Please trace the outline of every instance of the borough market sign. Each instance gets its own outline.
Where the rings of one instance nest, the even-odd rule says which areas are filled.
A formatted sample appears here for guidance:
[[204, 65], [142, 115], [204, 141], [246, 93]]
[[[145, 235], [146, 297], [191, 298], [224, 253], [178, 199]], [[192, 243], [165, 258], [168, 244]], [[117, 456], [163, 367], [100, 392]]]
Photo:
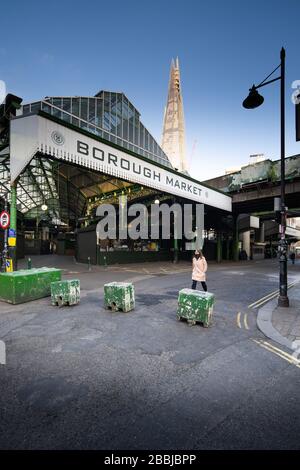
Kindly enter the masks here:
[[231, 197], [207, 187], [196, 181], [176, 172], [170, 171], [149, 161], [130, 154], [123, 150], [112, 146], [75, 130], [39, 115], [32, 115], [11, 120], [11, 135], [10, 146], [11, 160], [10, 165], [12, 182], [16, 179], [37, 152], [94, 170], [171, 194], [179, 196], [231, 212]]

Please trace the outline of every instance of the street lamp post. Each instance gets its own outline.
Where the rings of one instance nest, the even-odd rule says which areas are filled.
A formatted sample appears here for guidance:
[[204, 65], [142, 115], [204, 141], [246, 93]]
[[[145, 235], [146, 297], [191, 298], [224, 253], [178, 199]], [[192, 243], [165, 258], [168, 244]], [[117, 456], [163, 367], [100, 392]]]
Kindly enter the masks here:
[[[247, 109], [253, 109], [259, 106], [263, 103], [264, 99], [258, 92], [257, 89], [279, 80], [281, 81], [280, 92], [280, 109], [281, 123], [280, 127], [281, 137], [281, 213], [280, 236], [279, 246], [280, 258], [280, 276], [279, 289], [278, 306], [283, 307], [289, 307], [289, 301], [287, 293], [287, 244], [285, 236], [286, 226], [285, 186], [285, 49], [282, 47], [280, 54], [280, 65], [277, 67], [257, 86], [253, 85], [249, 91], [249, 95], [243, 102], [243, 106]], [[280, 67], [280, 76], [270, 80], [267, 79]]]

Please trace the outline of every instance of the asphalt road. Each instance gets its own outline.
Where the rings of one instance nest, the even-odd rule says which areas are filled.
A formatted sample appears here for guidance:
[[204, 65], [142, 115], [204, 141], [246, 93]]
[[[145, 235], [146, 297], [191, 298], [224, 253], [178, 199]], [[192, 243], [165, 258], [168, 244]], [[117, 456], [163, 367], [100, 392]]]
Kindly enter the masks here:
[[[256, 311], [247, 306], [278, 287], [278, 261], [233, 263], [209, 266], [208, 288], [217, 298], [212, 325], [209, 329], [198, 325], [192, 327], [176, 320], [177, 295], [181, 288], [190, 286], [189, 265], [148, 264], [89, 271], [85, 267], [73, 264], [68, 260], [65, 265], [65, 278], [80, 277], [83, 298], [78, 306], [58, 308], [51, 306], [48, 298], [17, 306], [0, 303], [0, 338], [6, 342], [7, 365], [0, 365], [0, 449], [300, 449], [300, 368], [276, 353], [276, 343], [265, 345], [266, 338], [256, 328]], [[112, 313], [103, 309], [103, 283], [113, 280], [133, 280], [136, 292], [136, 309], [128, 313]], [[300, 265], [290, 267], [290, 281], [300, 275]]]

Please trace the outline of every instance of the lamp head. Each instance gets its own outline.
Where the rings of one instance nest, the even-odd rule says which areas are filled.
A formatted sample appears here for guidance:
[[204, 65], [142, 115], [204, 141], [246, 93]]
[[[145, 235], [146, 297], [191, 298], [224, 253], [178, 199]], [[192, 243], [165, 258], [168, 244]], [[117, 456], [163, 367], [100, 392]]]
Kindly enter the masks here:
[[255, 87], [255, 85], [253, 85], [249, 92], [249, 94], [245, 100], [243, 102], [243, 107], [247, 109], [253, 109], [259, 107], [264, 101], [264, 100], [263, 96], [260, 95]]

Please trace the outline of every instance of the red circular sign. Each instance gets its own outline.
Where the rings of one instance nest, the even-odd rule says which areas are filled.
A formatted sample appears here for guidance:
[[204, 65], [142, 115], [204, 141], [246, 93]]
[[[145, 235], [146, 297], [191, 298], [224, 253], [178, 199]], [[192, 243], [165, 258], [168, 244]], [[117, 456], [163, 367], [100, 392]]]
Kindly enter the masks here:
[[10, 216], [8, 212], [6, 211], [2, 211], [0, 215], [0, 224], [1, 228], [6, 229], [9, 227], [10, 221]]

